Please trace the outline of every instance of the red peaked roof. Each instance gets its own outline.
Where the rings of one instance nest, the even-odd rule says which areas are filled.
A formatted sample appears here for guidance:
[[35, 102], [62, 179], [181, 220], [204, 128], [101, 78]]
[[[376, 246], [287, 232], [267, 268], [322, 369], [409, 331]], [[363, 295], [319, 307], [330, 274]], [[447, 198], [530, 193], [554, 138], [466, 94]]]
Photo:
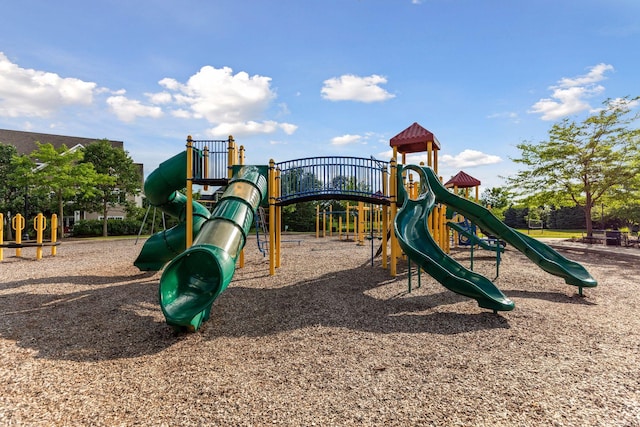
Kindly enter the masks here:
[[390, 147], [398, 147], [398, 151], [402, 153], [411, 153], [427, 151], [427, 142], [432, 141], [434, 150], [439, 150], [441, 146], [439, 142], [432, 132], [424, 128], [415, 121], [413, 124], [392, 138], [390, 140]]
[[462, 171], [461, 171], [445, 183], [445, 187], [451, 187], [456, 186], [459, 188], [469, 188], [477, 186], [482, 182], [476, 179]]

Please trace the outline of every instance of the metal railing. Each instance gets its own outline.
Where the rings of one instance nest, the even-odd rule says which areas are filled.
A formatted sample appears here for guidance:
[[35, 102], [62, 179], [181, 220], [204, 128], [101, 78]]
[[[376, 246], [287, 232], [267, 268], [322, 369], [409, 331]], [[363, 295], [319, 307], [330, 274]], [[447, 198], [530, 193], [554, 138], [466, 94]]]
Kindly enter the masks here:
[[228, 176], [228, 148], [229, 140], [191, 140], [194, 154], [193, 171], [193, 179], [227, 180]]
[[276, 163], [279, 179], [280, 191], [278, 199], [278, 204], [287, 204], [295, 200], [308, 200], [316, 198], [327, 199], [347, 199], [368, 201], [383, 204], [389, 204], [389, 197], [385, 192], [386, 186], [382, 182], [388, 179], [388, 162], [377, 160], [373, 158], [365, 158], [333, 156], [297, 159]]

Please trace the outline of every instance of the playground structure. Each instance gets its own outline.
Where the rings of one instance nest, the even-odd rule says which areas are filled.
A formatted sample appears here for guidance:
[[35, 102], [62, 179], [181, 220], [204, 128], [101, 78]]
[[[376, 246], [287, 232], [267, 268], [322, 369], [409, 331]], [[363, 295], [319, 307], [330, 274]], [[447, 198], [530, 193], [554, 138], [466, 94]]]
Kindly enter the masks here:
[[381, 206], [377, 205], [365, 206], [364, 202], [359, 202], [354, 207], [347, 202], [345, 211], [333, 211], [332, 206], [329, 206], [329, 210], [320, 211], [320, 206], [316, 205], [316, 238], [326, 237], [328, 232], [329, 237], [333, 237], [334, 229], [338, 236], [338, 240], [343, 240], [343, 231], [345, 235], [345, 240], [350, 240], [350, 234], [359, 246], [363, 246], [366, 238], [371, 239], [375, 237], [382, 240], [382, 231], [383, 211]]
[[41, 212], [33, 219], [33, 227], [36, 232], [36, 240], [23, 240], [23, 232], [26, 227], [26, 222], [24, 217], [20, 214], [15, 215], [11, 220], [11, 226], [16, 235], [14, 242], [4, 242], [4, 215], [0, 212], [0, 261], [4, 261], [4, 248], [15, 249], [15, 257], [22, 257], [22, 248], [32, 247], [36, 247], [36, 260], [42, 259], [43, 255], [43, 247], [47, 246], [51, 246], [51, 256], [56, 256], [57, 252], [57, 246], [61, 243], [57, 241], [57, 231], [58, 223], [56, 213], [51, 216], [51, 240], [44, 240], [44, 232], [47, 228], [47, 219]]
[[[269, 274], [273, 276], [281, 263], [282, 207], [293, 203], [322, 200], [350, 200], [358, 203], [358, 230], [363, 236], [366, 204], [379, 210], [382, 266], [396, 277], [398, 260], [405, 256], [450, 290], [477, 300], [480, 307], [498, 311], [513, 310], [514, 304], [488, 279], [465, 268], [449, 256], [450, 227], [447, 223], [447, 207], [455, 210], [485, 230], [519, 250], [544, 270], [579, 288], [597, 286], [596, 282], [582, 266], [565, 258], [546, 245], [516, 231], [502, 223], [489, 210], [448, 190], [437, 175], [439, 142], [431, 132], [415, 123], [390, 140], [394, 156], [389, 162], [355, 157], [312, 157], [276, 163], [272, 158], [267, 165], [244, 165], [244, 147], [238, 147], [231, 136], [226, 140], [194, 140], [188, 136], [185, 151], [162, 163], [145, 181], [144, 191], [150, 204], [179, 219], [177, 227], [152, 235], [146, 242], [134, 264], [142, 270], [160, 270], [166, 265], [160, 280], [160, 303], [168, 324], [179, 329], [196, 330], [209, 316], [213, 302], [230, 283], [236, 268], [244, 265], [243, 250], [259, 209], [268, 208], [268, 233]], [[221, 197], [211, 212], [193, 198], [193, 185], [224, 188]], [[407, 153], [427, 151], [427, 165], [405, 165]], [[495, 247], [498, 258], [503, 248]], [[178, 192], [186, 186], [186, 195]]]

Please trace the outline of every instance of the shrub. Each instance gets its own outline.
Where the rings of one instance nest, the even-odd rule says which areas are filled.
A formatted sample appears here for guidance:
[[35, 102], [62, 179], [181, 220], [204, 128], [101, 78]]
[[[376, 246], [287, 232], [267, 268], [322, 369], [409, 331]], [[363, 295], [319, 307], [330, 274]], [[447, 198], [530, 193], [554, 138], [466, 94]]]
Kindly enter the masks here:
[[[109, 236], [135, 235], [139, 232], [141, 221], [127, 219], [123, 220], [111, 219], [107, 221], [107, 231]], [[102, 220], [81, 220], [74, 224], [72, 232], [73, 236], [80, 237], [84, 237], [101, 236], [103, 225]]]

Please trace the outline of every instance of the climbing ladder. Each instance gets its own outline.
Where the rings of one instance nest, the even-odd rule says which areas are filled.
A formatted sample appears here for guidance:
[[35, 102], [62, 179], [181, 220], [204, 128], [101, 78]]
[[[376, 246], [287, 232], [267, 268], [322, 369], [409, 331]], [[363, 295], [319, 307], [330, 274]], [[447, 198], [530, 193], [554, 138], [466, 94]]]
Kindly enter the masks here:
[[[257, 211], [257, 215], [255, 215], [255, 225], [257, 241], [257, 245], [260, 252], [266, 257], [269, 245], [268, 238], [269, 231], [268, 230], [268, 220], [267, 215], [264, 208], [260, 206]], [[261, 238], [261, 233], [262, 235], [262, 241]]]

